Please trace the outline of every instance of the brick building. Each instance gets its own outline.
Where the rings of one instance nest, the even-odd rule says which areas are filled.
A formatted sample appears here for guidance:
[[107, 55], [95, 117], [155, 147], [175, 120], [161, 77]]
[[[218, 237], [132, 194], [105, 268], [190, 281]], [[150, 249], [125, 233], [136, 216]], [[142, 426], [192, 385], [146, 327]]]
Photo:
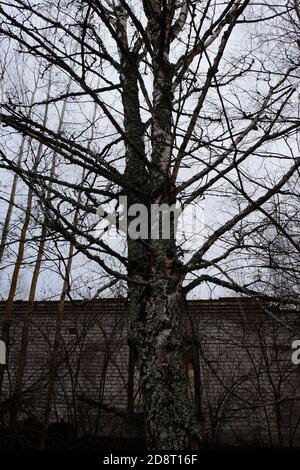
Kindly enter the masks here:
[[[202, 422], [205, 441], [209, 446], [234, 445], [300, 446], [300, 369], [291, 360], [293, 339], [300, 339], [300, 317], [298, 309], [282, 309], [245, 298], [225, 298], [217, 300], [188, 301], [183, 312], [183, 333], [185, 345], [185, 366], [189, 377], [191, 394], [195, 404], [196, 411]], [[69, 423], [77, 436], [89, 434], [134, 439], [143, 436], [142, 400], [139, 390], [139, 376], [127, 343], [128, 321], [126, 301], [121, 299], [102, 299], [89, 302], [66, 302], [62, 327], [59, 363], [51, 421]], [[22, 402], [19, 419], [41, 419], [44, 409], [49, 368], [49, 359], [54, 336], [58, 302], [35, 302], [31, 324], [28, 348], [28, 358], [23, 385]], [[16, 301], [14, 306], [10, 331], [11, 342], [8, 362], [4, 378], [2, 401], [2, 417], [5, 416], [5, 405], [12, 395], [19, 354], [21, 334], [24, 316], [28, 308], [28, 302]], [[3, 314], [4, 304], [0, 302], [0, 319]]]

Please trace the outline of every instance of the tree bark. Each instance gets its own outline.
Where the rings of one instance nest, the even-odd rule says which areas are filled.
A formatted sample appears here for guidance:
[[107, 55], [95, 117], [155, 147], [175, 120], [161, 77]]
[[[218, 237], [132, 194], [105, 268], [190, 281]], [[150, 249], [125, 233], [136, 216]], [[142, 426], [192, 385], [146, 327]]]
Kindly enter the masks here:
[[[171, 449], [178, 450], [198, 447], [200, 440], [200, 429], [189, 391], [188, 380], [184, 363], [181, 324], [181, 282], [180, 263], [177, 256], [175, 227], [173, 223], [169, 238], [164, 240], [161, 233], [158, 240], [151, 239], [151, 232], [147, 240], [133, 240], [128, 236], [128, 272], [130, 279], [143, 280], [149, 283], [149, 287], [140, 287], [129, 283], [130, 342], [140, 371], [145, 410], [148, 448], [155, 449]], [[173, 7], [169, 6], [166, 11], [152, 10], [149, 14], [149, 35], [153, 52], [152, 60], [153, 72], [153, 100], [151, 136], [152, 146], [150, 165], [147, 164], [143, 137], [144, 131], [139, 112], [137, 62], [132, 54], [123, 54], [121, 75], [123, 90], [123, 102], [125, 129], [133, 146], [127, 148], [126, 157], [126, 176], [131, 184], [135, 185], [139, 193], [128, 196], [128, 205], [138, 202], [146, 205], [150, 213], [152, 204], [166, 204], [170, 206], [176, 202], [170, 174], [172, 147], [172, 90], [173, 70], [169, 60], [170, 28], [174, 13]], [[136, 148], [140, 150], [137, 155]]]

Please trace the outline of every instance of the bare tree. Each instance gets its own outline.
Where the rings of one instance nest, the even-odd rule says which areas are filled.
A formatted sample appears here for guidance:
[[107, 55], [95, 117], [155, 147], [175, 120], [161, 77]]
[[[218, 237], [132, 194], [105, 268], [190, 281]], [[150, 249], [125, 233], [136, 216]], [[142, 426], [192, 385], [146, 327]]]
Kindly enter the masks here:
[[[31, 280], [28, 301], [29, 302], [28, 309], [23, 322], [19, 359], [17, 366], [15, 384], [12, 410], [11, 415], [11, 429], [14, 430], [17, 423], [19, 401], [21, 396], [22, 388], [22, 380], [23, 380], [27, 357], [27, 350], [31, 318], [33, 314], [34, 303], [35, 299], [37, 286], [44, 254], [48, 228], [47, 223], [47, 219], [45, 216], [41, 229], [40, 239], [38, 243], [38, 249]], [[62, 108], [59, 120], [58, 133], [62, 131], [64, 121], [64, 117], [66, 109], [66, 102], [64, 102]], [[57, 156], [54, 152], [52, 159], [52, 162], [50, 172], [50, 177], [54, 178], [57, 165]], [[51, 197], [51, 181], [50, 184], [50, 188], [47, 192], [46, 197], [48, 201]], [[69, 259], [71, 259], [71, 254], [69, 254]]]
[[[63, 282], [63, 284], [57, 311], [56, 327], [50, 363], [48, 391], [47, 394], [43, 424], [43, 429], [41, 437], [41, 447], [42, 449], [46, 448], [48, 429], [54, 395], [55, 393], [55, 383], [57, 374], [57, 370], [60, 352], [61, 333], [64, 309], [64, 305], [67, 294], [70, 289], [70, 279], [75, 248], [73, 244], [70, 242], [67, 256], [67, 260]], [[73, 220], [73, 226], [77, 227], [80, 216], [80, 212], [79, 208], [76, 208]], [[84, 183], [86, 174], [86, 170], [82, 169], [82, 183]], [[96, 107], [95, 105], [92, 120], [92, 124], [95, 121]], [[94, 135], [93, 127], [92, 127], [90, 139], [92, 143]], [[79, 202], [82, 195], [80, 191], [78, 194], [78, 200]]]
[[[26, 164], [12, 160], [6, 148], [1, 151], [2, 166], [18, 174], [39, 200], [47, 216], [48, 227], [71, 244], [112, 280], [127, 281], [130, 317], [130, 344], [139, 365], [146, 419], [149, 448], [178, 449], [198, 447], [201, 437], [201, 426], [191, 399], [183, 357], [181, 325], [181, 307], [183, 298], [194, 289], [207, 283], [242, 293], [268, 298], [267, 294], [244, 284], [230, 268], [234, 255], [248, 250], [245, 239], [261, 222], [262, 216], [277, 228], [298, 252], [299, 245], [274, 218], [267, 205], [271, 198], [280, 193], [299, 168], [300, 160], [293, 140], [300, 126], [292, 99], [299, 73], [299, 62], [282, 67], [285, 50], [281, 37], [272, 33], [279, 20], [295, 14], [295, 6], [245, 0], [231, 0], [224, 3], [168, 0], [114, 1], [55, 2], [37, 6], [30, 0], [10, 0], [0, 3], [1, 35], [19, 46], [20, 54], [26, 53], [32, 62], [41, 63], [45, 70], [50, 66], [57, 72], [57, 88], [52, 96], [34, 103], [37, 112], [30, 117], [25, 114], [22, 98], [3, 102], [2, 124], [9, 130], [32, 138], [60, 156], [65, 168], [60, 177], [41, 170], [31, 171]], [[143, 204], [150, 214], [154, 204], [171, 206], [176, 203], [205, 207], [204, 240], [187, 249], [176, 237], [174, 220], [168, 237], [151, 237], [150, 228], [140, 227], [140, 236], [132, 237], [127, 232], [127, 254], [96, 234], [96, 208], [105, 202], [118, 200], [120, 195], [127, 196], [130, 223], [134, 221], [135, 204]], [[75, 109], [70, 114], [70, 128], [63, 133], [56, 132], [53, 122], [43, 122], [38, 111], [45, 106], [58, 107], [65, 99], [73, 103]], [[87, 145], [89, 124], [82, 109], [93, 104], [97, 107], [97, 129], [91, 146]], [[73, 225], [72, 215], [78, 210], [87, 212], [86, 222]], [[259, 31], [268, 32], [268, 47], [259, 44]], [[238, 203], [232, 204], [232, 193], [239, 194]], [[44, 197], [51, 183], [52, 199]], [[52, 40], [55, 29], [58, 41]], [[71, 78], [71, 89], [65, 88]], [[81, 180], [83, 170], [87, 176]]]
[[[1, 335], [7, 345], [9, 346], [9, 334], [13, 304], [16, 293], [17, 286], [20, 270], [23, 262], [27, 233], [31, 216], [34, 192], [30, 187], [28, 191], [26, 204], [24, 221], [20, 233], [20, 237], [15, 265], [13, 270], [10, 288], [5, 306], [4, 318], [1, 325], [2, 329]], [[32, 171], [35, 172], [42, 158], [43, 144], [39, 143], [36, 155], [34, 155], [33, 162]], [[47, 103], [44, 110], [43, 124], [45, 127], [47, 123], [49, 107]], [[0, 372], [0, 389], [1, 389], [3, 380], [4, 368], [2, 365]], [[47, 93], [47, 97], [49, 100], [51, 85], [51, 74], [50, 74]], [[17, 161], [20, 163], [20, 156]], [[13, 200], [9, 202], [13, 205]], [[22, 152], [23, 154], [23, 148], [21, 148]]]

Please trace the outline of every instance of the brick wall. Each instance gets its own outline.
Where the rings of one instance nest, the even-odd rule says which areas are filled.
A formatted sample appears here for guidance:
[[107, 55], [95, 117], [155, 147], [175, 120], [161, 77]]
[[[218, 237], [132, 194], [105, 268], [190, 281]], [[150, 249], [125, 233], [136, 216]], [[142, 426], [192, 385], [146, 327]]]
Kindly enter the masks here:
[[[300, 331], [300, 314], [295, 310], [279, 310], [245, 299], [230, 299], [189, 301], [183, 314], [183, 330], [186, 346], [186, 361], [193, 364], [194, 370], [195, 406], [202, 420], [205, 440], [210, 445], [288, 445], [300, 446], [300, 380], [299, 367], [291, 363], [291, 343]], [[129, 353], [127, 342], [128, 322], [125, 299], [103, 299], [85, 303], [65, 303], [60, 358], [53, 410], [51, 420], [69, 422], [79, 434], [94, 433], [100, 435], [136, 437], [142, 434], [142, 421], [139, 415], [127, 417]], [[49, 360], [55, 329], [58, 302], [35, 302], [28, 348], [28, 360], [24, 380], [21, 420], [31, 416], [42, 419], [48, 380]], [[15, 301], [12, 318], [10, 354], [3, 389], [5, 400], [12, 395], [16, 365], [18, 361], [23, 320], [29, 304]], [[4, 303], [0, 303], [0, 317], [3, 313]]]

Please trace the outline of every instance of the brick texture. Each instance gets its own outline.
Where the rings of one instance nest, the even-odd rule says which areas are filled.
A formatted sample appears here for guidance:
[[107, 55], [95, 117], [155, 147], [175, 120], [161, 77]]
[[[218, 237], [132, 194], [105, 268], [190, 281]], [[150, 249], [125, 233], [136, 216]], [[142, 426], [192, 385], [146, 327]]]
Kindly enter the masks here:
[[[205, 441], [208, 446], [235, 445], [300, 446], [300, 370], [291, 361], [293, 339], [300, 339], [300, 313], [295, 309], [282, 309], [245, 298], [225, 298], [217, 300], [188, 301], [182, 315], [183, 336], [186, 346], [186, 362], [193, 364], [195, 378], [193, 385], [196, 411], [201, 419]], [[128, 415], [128, 408], [129, 372], [128, 323], [126, 299], [102, 299], [89, 302], [66, 302], [65, 307], [60, 349], [60, 358], [51, 421], [56, 422], [69, 422], [79, 435], [90, 433], [105, 436], [140, 437], [143, 431], [141, 414]], [[23, 400], [19, 420], [34, 416], [42, 420], [46, 394], [50, 358], [56, 322], [57, 302], [35, 302], [28, 347], [28, 357], [23, 385]], [[16, 367], [20, 352], [20, 342], [23, 320], [28, 308], [28, 302], [16, 301], [13, 308], [8, 364], [5, 374], [3, 389], [4, 400], [12, 396]], [[0, 320], [4, 310], [4, 303], [0, 301]]]

